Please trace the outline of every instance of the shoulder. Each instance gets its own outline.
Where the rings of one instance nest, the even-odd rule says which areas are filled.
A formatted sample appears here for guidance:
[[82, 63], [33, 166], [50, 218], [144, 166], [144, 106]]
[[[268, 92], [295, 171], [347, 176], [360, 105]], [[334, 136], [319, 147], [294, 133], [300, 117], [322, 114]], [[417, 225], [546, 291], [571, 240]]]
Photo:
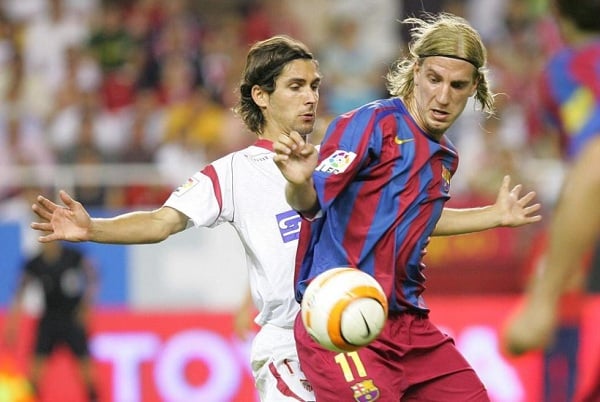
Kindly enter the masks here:
[[392, 112], [397, 112], [403, 110], [401, 101], [399, 99], [391, 98], [389, 99], [379, 99], [365, 104], [357, 108], [340, 115], [333, 120], [331, 126], [335, 126], [346, 125], [352, 122], [356, 124], [366, 124], [369, 122], [375, 122]]
[[382, 112], [392, 109], [398, 109], [399, 105], [402, 104], [400, 100], [396, 98], [389, 98], [387, 99], [380, 99], [374, 100], [361, 106], [346, 113], [341, 115], [340, 117], [350, 116], [371, 115], [376, 115]]

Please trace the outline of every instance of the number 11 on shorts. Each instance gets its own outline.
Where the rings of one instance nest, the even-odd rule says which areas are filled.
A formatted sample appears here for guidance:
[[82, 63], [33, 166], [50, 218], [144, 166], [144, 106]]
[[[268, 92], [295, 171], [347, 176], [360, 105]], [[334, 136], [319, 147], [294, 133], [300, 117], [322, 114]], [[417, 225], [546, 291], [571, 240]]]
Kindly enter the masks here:
[[342, 371], [347, 382], [351, 382], [355, 381], [355, 377], [352, 370], [351, 365], [353, 365], [359, 378], [366, 377], [367, 375], [366, 371], [362, 362], [357, 352], [355, 351], [352, 352], [336, 354], [335, 359], [336, 363], [341, 367]]

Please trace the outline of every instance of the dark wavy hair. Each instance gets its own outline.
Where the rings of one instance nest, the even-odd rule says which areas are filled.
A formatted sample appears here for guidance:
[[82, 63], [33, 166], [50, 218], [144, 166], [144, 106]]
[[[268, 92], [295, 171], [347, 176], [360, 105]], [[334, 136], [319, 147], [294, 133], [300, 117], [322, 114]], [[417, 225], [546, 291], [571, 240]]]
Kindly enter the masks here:
[[249, 50], [239, 88], [240, 96], [238, 103], [234, 106], [233, 111], [240, 116], [247, 127], [254, 133], [260, 133], [264, 127], [265, 119], [261, 109], [252, 99], [252, 89], [256, 84], [269, 94], [275, 92], [275, 82], [286, 65], [290, 62], [297, 59], [304, 59], [315, 60], [313, 55], [305, 44], [286, 35], [278, 35], [256, 43]]

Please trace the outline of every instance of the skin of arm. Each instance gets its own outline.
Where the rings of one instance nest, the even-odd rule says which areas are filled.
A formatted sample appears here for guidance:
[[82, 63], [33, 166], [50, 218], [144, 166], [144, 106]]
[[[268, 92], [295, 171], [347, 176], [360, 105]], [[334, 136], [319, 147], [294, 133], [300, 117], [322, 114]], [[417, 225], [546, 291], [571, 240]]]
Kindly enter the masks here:
[[600, 159], [600, 136], [588, 144], [574, 163], [565, 179], [549, 228], [549, 242], [544, 261], [537, 273], [533, 276], [522, 307], [509, 320], [504, 332], [504, 344], [509, 353], [517, 355], [548, 346], [551, 341], [557, 320], [558, 305], [561, 297], [573, 276], [578, 275], [586, 254], [592, 249], [600, 234], [600, 171], [597, 164]]
[[41, 243], [59, 240], [64, 240], [75, 242], [90, 241], [100, 243], [123, 244], [138, 244], [157, 243], [176, 233], [185, 229], [188, 219], [185, 215], [169, 207], [164, 207], [151, 211], [138, 211], [124, 214], [111, 218], [91, 218], [83, 206], [64, 191], [60, 191], [59, 196], [64, 206], [59, 205], [40, 195], [32, 208], [42, 222], [32, 222], [31, 227], [46, 233], [38, 238]]
[[535, 214], [541, 207], [540, 203], [530, 204], [537, 194], [532, 191], [521, 197], [522, 185], [517, 185], [510, 190], [510, 176], [505, 176], [499, 190], [495, 203], [491, 205], [477, 208], [446, 208], [445, 207], [433, 233], [434, 236], [446, 236], [476, 232], [498, 227], [514, 227], [541, 221], [541, 215]]

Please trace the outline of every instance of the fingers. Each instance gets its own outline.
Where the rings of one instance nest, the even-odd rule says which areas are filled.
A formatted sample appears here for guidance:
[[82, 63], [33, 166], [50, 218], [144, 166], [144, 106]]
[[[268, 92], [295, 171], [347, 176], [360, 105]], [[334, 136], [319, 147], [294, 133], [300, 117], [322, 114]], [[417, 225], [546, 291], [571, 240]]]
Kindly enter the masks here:
[[274, 159], [275, 163], [287, 161], [292, 154], [295, 154], [303, 156], [309, 156], [313, 151], [312, 144], [308, 144], [300, 134], [295, 131], [293, 131], [288, 134], [281, 134], [276, 142], [274, 142], [273, 147], [275, 154]]
[[292, 140], [283, 134], [279, 136], [278, 141], [273, 143], [273, 149], [275, 153], [275, 162], [288, 159], [288, 157], [292, 152], [294, 144]]
[[506, 189], [504, 190], [508, 191], [510, 185], [510, 181], [511, 179], [509, 175], [505, 175], [503, 178], [502, 184], [501, 185], [501, 189]]
[[511, 190], [511, 194], [512, 194], [517, 198], [519, 198], [520, 193], [522, 190], [522, 184], [518, 184]]
[[528, 221], [531, 222], [536, 222], [541, 221], [542, 217], [541, 215], [532, 215], [541, 209], [541, 204], [534, 204], [534, 205], [524, 208], [524, 215], [528, 217]]
[[536, 222], [541, 220], [543, 216], [539, 215], [531, 216], [535, 213], [541, 210], [541, 204], [537, 203], [529, 205], [534, 199], [536, 197], [536, 193], [532, 191], [524, 196], [518, 201], [521, 206], [523, 206], [523, 211], [525, 216], [529, 217], [529, 222]]
[[43, 220], [48, 221], [50, 220], [52, 216], [52, 212], [48, 209], [45, 207], [41, 206], [38, 204], [33, 204], [32, 207], [33, 212], [37, 215]]
[[45, 243], [61, 239], [57, 234], [54, 233], [54, 229], [51, 223], [47, 222], [34, 222], [30, 224], [30, 228], [40, 231], [47, 233], [47, 234], [38, 237], [38, 242]]
[[531, 212], [536, 212], [541, 210], [541, 204], [539, 203], [537, 203], [528, 207], [526, 208]]
[[64, 204], [68, 207], [71, 208], [76, 202], [66, 191], [62, 190], [59, 191], [59, 196]]
[[51, 233], [46, 235], [40, 236], [38, 237], [38, 241], [41, 243], [47, 243], [61, 239], [60, 236], [59, 236], [54, 233]]
[[522, 205], [528, 205], [536, 196], [536, 192], [532, 191], [531, 191], [521, 198], [519, 201]]
[[60, 206], [50, 200], [40, 195], [39, 195], [36, 200], [37, 202], [36, 206], [37, 205], [46, 209], [51, 213], [58, 208]]
[[52, 229], [52, 224], [49, 222], [34, 222], [30, 224], [30, 227], [33, 229], [41, 231], [51, 231]]

